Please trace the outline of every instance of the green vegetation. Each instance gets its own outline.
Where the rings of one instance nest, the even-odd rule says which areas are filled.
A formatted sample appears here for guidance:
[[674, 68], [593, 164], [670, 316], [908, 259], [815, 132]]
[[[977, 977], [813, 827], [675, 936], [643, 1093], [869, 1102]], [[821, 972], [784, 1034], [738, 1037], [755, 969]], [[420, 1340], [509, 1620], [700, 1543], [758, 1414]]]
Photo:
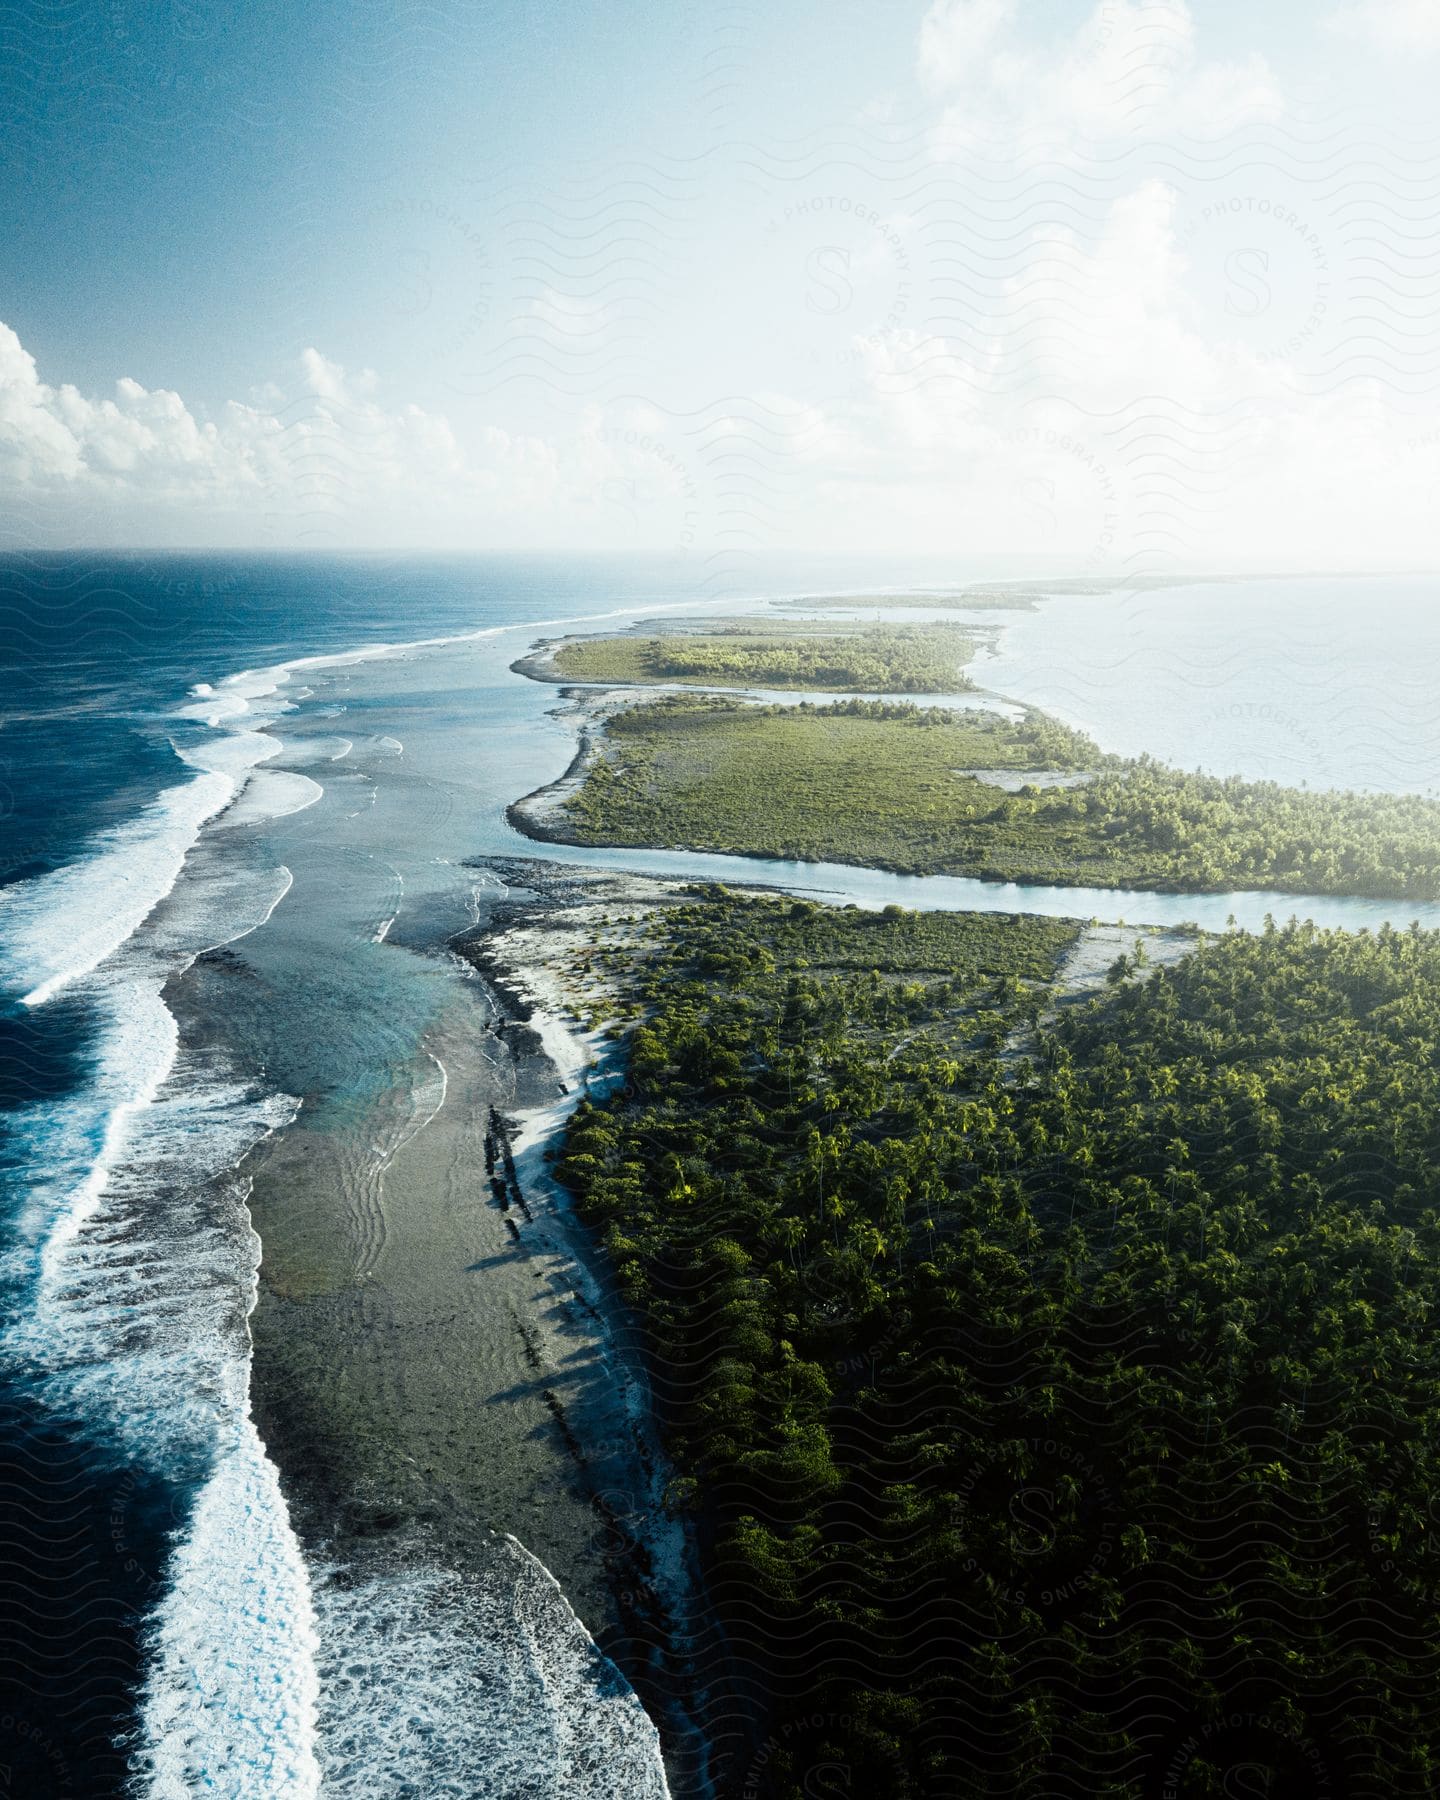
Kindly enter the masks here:
[[946, 594], [927, 593], [897, 594], [842, 595], [782, 602], [785, 607], [804, 610], [922, 608], [953, 610], [987, 610], [1034, 611], [1048, 590], [1000, 587], [992, 589], [970, 589], [960, 593]]
[[882, 693], [951, 693], [970, 686], [960, 667], [974, 655], [973, 640], [951, 625], [926, 625], [804, 633], [791, 626], [781, 632], [773, 628], [751, 629], [738, 625], [708, 632], [681, 631], [646, 637], [631, 634], [567, 640], [553, 658], [553, 670], [565, 679], [590, 682], [699, 684]]
[[1433, 1496], [1440, 1488], [1440, 1061], [1440, 935], [1412, 931], [1350, 936], [1297, 927], [1207, 941], [1178, 966], [1037, 1025], [1045, 979], [1075, 928], [1035, 919], [838, 912], [712, 893], [652, 922], [648, 954], [625, 964], [643, 1018], [632, 1032], [627, 1086], [574, 1114], [558, 1169], [604, 1241], [651, 1348], [658, 1405], [733, 1648], [752, 1678], [765, 1750], [737, 1756], [725, 1792], [799, 1800], [821, 1764], [846, 1767], [849, 1792], [898, 1800], [1068, 1799], [1435, 1792], [1440, 1735]]
[[[566, 833], [581, 843], [675, 846], [1020, 881], [1191, 891], [1238, 887], [1431, 899], [1440, 894], [1440, 802], [1417, 796], [1313, 792], [1178, 771], [1147, 759], [1131, 762], [1102, 757], [1086, 738], [1036, 713], [1017, 724], [992, 714], [850, 701], [822, 707], [758, 708], [738, 702], [677, 696], [619, 714], [608, 723], [605, 751], [565, 809]], [[976, 768], [1094, 770], [1097, 779], [1080, 787], [1008, 794], [958, 771]]]
[[684, 633], [697, 636], [783, 637], [791, 639], [806, 635], [847, 636], [873, 632], [880, 628], [867, 621], [846, 619], [818, 621], [797, 620], [777, 610], [761, 614], [742, 616], [727, 616], [710, 613], [657, 618], [650, 622], [654, 634]]

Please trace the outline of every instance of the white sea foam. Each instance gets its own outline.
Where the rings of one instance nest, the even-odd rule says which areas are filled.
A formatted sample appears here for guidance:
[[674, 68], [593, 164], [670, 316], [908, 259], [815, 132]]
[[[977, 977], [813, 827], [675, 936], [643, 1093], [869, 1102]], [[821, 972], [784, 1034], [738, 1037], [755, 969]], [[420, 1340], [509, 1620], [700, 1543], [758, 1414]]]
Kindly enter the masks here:
[[283, 744], [284, 764], [287, 768], [302, 768], [341, 761], [353, 751], [353, 740], [337, 735], [306, 735], [302, 736], [287, 736]]
[[96, 1160], [53, 1226], [42, 1251], [40, 1292], [37, 1298], [37, 1313], [43, 1311], [47, 1292], [66, 1279], [68, 1258], [77, 1237], [94, 1216], [115, 1165], [130, 1144], [138, 1121], [153, 1103], [174, 1062], [178, 1038], [174, 1019], [157, 991], [140, 982], [117, 982], [116, 1003], [103, 1051], [118, 1085], [128, 1082], [131, 1091], [112, 1105]]
[[[226, 735], [177, 753], [200, 773], [189, 783], [168, 789], [133, 819], [98, 836], [82, 860], [9, 889], [0, 920], [0, 979], [23, 989], [23, 1004], [38, 1006], [112, 955], [139, 927], [174, 884], [201, 829], [229, 807], [257, 764], [276, 755], [279, 743], [257, 727], [290, 708], [282, 693], [297, 672], [343, 667], [423, 649], [472, 642], [515, 628], [487, 627], [475, 631], [297, 658], [267, 667], [239, 671], [216, 683], [198, 682], [174, 716], [207, 725]], [[622, 615], [613, 612], [539, 623], [533, 629]], [[387, 736], [379, 741], [403, 754], [401, 741]], [[233, 729], [243, 719], [247, 729]]]
[[[224, 935], [204, 947], [207, 951], [242, 939], [266, 924], [293, 885], [294, 879], [292, 871], [286, 865], [279, 865], [273, 872], [274, 887], [262, 910], [250, 923], [238, 923], [233, 912]], [[253, 897], [256, 888], [252, 882], [251, 891]]]
[[[152, 1655], [142, 1701], [137, 1767], [147, 1797], [170, 1800], [202, 1791], [239, 1800], [306, 1800], [318, 1791], [313, 1748], [315, 1681], [309, 1585], [278, 1482], [250, 1420], [248, 1313], [254, 1302], [260, 1243], [249, 1223], [241, 1161], [261, 1138], [294, 1118], [296, 1102], [258, 1091], [180, 1050], [158, 986], [170, 960], [137, 949], [120, 964], [86, 980], [87, 997], [105, 1018], [91, 1114], [106, 1116], [99, 1149], [82, 1180], [65, 1190], [75, 1157], [36, 1185], [31, 1206], [51, 1209], [52, 1222], [39, 1247], [30, 1307], [7, 1336], [5, 1351], [31, 1371], [57, 1412], [85, 1419], [93, 1444], [109, 1447], [117, 1464], [203, 1485], [171, 1561], [166, 1594], [148, 1623]], [[252, 912], [270, 896], [273, 879], [252, 899]]]
[[201, 744], [176, 749], [182, 761], [197, 769], [227, 775], [237, 786], [245, 780], [256, 765], [274, 757], [282, 748], [280, 740], [265, 732], [250, 730], [238, 730], [217, 736]]
[[[303, 1800], [317, 1791], [313, 1749], [314, 1671], [308, 1580], [276, 1480], [248, 1415], [248, 1312], [254, 1298], [260, 1245], [250, 1225], [239, 1164], [259, 1140], [294, 1117], [296, 1102], [239, 1083], [223, 1069], [182, 1052], [162, 986], [203, 949], [240, 939], [268, 919], [293, 882], [285, 867], [259, 872], [212, 864], [146, 912], [150, 923], [93, 969], [65, 975], [96, 1023], [93, 1072], [84, 1088], [58, 1104], [37, 1104], [18, 1115], [16, 1138], [27, 1154], [27, 1198], [5, 1270], [27, 1281], [29, 1302], [3, 1340], [7, 1358], [27, 1371], [60, 1415], [85, 1419], [91, 1442], [117, 1462], [177, 1484], [202, 1483], [186, 1535], [175, 1549], [167, 1594], [150, 1623], [152, 1657], [144, 1697], [139, 1760], [155, 1800], [199, 1792]], [[233, 786], [228, 775], [208, 770], [197, 780]], [[252, 734], [245, 754], [274, 742]], [[79, 869], [60, 892], [73, 901]]]
[[222, 1451], [197, 1503], [188, 1534], [172, 1560], [170, 1589], [152, 1624], [153, 1652], [142, 1701], [142, 1744], [137, 1771], [146, 1800], [186, 1800], [200, 1792], [224, 1800], [314, 1800], [321, 1784], [315, 1750], [316, 1643], [309, 1577], [292, 1532], [277, 1475], [247, 1414], [237, 1421], [234, 1440]]
[[[23, 1005], [38, 1006], [99, 965], [129, 939], [172, 888], [201, 829], [232, 806], [258, 764], [276, 756], [282, 745], [260, 727], [289, 707], [279, 696], [297, 669], [341, 666], [395, 653], [393, 646], [371, 646], [360, 650], [303, 658], [265, 668], [239, 671], [216, 684], [200, 681], [174, 716], [212, 727], [216, 738], [176, 750], [179, 758], [200, 773], [191, 781], [165, 790], [134, 818], [97, 836], [82, 859], [6, 890], [6, 904], [0, 914], [0, 980], [23, 990]], [[260, 787], [250, 814], [230, 811], [227, 824], [279, 816], [313, 803], [324, 790], [306, 776], [272, 773]]]
[[39, 1006], [119, 950], [172, 889], [202, 828], [229, 807], [257, 764], [277, 754], [281, 743], [265, 732], [245, 729], [176, 752], [197, 773], [192, 781], [166, 789], [135, 817], [94, 837], [85, 858], [6, 890], [8, 902], [0, 919], [0, 978], [23, 989], [22, 1004]]
[[[291, 871], [282, 865], [266, 872], [210, 870], [204, 885], [188, 894], [183, 908], [160, 907], [147, 930], [143, 951], [75, 980], [97, 1019], [94, 1064], [88, 1084], [59, 1103], [39, 1103], [11, 1115], [12, 1136], [27, 1158], [26, 1202], [14, 1223], [3, 1267], [18, 1276], [30, 1256], [42, 1300], [48, 1283], [64, 1281], [66, 1252], [96, 1212], [116, 1164], [128, 1155], [174, 1065], [177, 1047], [176, 1025], [160, 994], [166, 976], [203, 951], [237, 941], [267, 922], [294, 882]], [[38, 1323], [43, 1309], [37, 1304], [31, 1315]]]
[[317, 1749], [327, 1800], [396, 1800], [419, 1793], [432, 1800], [569, 1800], [666, 1800], [669, 1794], [655, 1728], [636, 1696], [586, 1634], [548, 1570], [512, 1539], [496, 1540], [497, 1563], [482, 1576], [464, 1579], [440, 1569], [408, 1569], [359, 1581], [321, 1580], [315, 1594], [321, 1685]]
[[133, 933], [171, 888], [201, 827], [223, 809], [235, 792], [232, 779], [218, 772], [206, 772], [184, 785], [166, 790], [136, 818], [99, 836], [88, 858], [15, 886], [1, 918], [0, 972], [8, 984], [22, 987], [25, 1006], [38, 1006], [112, 955]]
[[160, 997], [158, 978], [115, 969], [86, 983], [90, 1000], [103, 1019], [95, 1081], [76, 1109], [91, 1125], [78, 1140], [32, 1135], [31, 1182], [21, 1242], [29, 1244], [33, 1270], [29, 1304], [6, 1335], [4, 1350], [30, 1368], [59, 1407], [88, 1418], [97, 1441], [110, 1442], [122, 1457], [159, 1471], [205, 1468], [225, 1419], [243, 1409], [249, 1357], [245, 1326], [259, 1256], [236, 1167], [259, 1140], [294, 1116], [295, 1102], [248, 1087], [218, 1069], [178, 1054], [175, 1026]]
[[158, 985], [90, 977], [86, 993], [99, 1024], [95, 1068], [86, 1086], [59, 1102], [38, 1102], [12, 1114], [10, 1136], [25, 1166], [24, 1201], [9, 1231], [4, 1260], [5, 1276], [35, 1284], [36, 1300], [6, 1338], [7, 1349], [31, 1347], [42, 1365], [51, 1353], [39, 1302], [48, 1270], [62, 1283], [66, 1250], [98, 1209], [114, 1165], [123, 1154], [170, 1069], [175, 1051], [174, 1021], [159, 1000]]
[[[241, 671], [224, 679], [217, 685], [202, 682], [191, 688], [192, 703], [177, 709], [175, 716], [220, 728], [232, 719], [250, 712], [254, 701], [272, 696], [289, 682], [289, 669], [285, 664], [265, 669]], [[285, 710], [282, 703], [274, 710]]]
[[243, 791], [217, 822], [217, 828], [226, 829], [252, 825], [258, 822], [280, 818], [306, 809], [323, 797], [324, 789], [320, 784], [304, 774], [285, 770], [267, 771], [261, 770], [252, 775]]
[[[194, 781], [166, 789], [136, 817], [97, 836], [82, 860], [8, 889], [0, 923], [0, 979], [23, 989], [23, 1004], [37, 1006], [97, 966], [127, 941], [172, 888], [202, 827], [230, 808], [256, 765], [278, 754], [280, 742], [256, 727], [289, 708], [280, 695], [297, 670], [339, 667], [396, 654], [398, 650], [455, 641], [447, 639], [420, 640], [416, 646], [383, 645], [301, 658], [268, 667], [236, 672], [218, 683], [198, 682], [174, 716], [207, 725], [225, 735], [176, 751], [198, 773]], [[319, 785], [298, 774], [285, 781], [276, 771], [259, 790], [253, 815], [230, 813], [227, 824], [283, 815], [321, 797]]]

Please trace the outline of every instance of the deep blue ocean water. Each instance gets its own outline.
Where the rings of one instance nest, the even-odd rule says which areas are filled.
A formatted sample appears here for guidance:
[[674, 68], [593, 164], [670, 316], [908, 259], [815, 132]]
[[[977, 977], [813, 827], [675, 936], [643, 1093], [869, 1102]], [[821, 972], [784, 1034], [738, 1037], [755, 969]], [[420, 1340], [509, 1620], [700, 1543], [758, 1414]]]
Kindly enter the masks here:
[[176, 776], [170, 712], [196, 681], [297, 656], [458, 632], [592, 604], [612, 592], [622, 599], [660, 600], [703, 583], [703, 574], [659, 563], [521, 558], [410, 558], [401, 564], [382, 557], [125, 553], [98, 558], [88, 552], [65, 556], [0, 557], [0, 880], [11, 881], [70, 860], [87, 836], [129, 816]]

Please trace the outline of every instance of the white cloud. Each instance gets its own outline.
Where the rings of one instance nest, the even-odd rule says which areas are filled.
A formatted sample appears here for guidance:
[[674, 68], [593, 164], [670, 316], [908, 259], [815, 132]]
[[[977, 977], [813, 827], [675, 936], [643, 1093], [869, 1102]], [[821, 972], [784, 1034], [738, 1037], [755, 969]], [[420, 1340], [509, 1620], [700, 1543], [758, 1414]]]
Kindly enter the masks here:
[[838, 548], [905, 540], [918, 547], [1060, 556], [1077, 572], [1122, 575], [1247, 558], [1297, 567], [1326, 560], [1370, 567], [1384, 560], [1433, 558], [1432, 498], [1440, 468], [1440, 437], [1397, 408], [1396, 395], [1359, 380], [1315, 392], [1283, 358], [1214, 337], [1194, 301], [1185, 253], [1177, 237], [1173, 191], [1148, 180], [1114, 201], [1093, 241], [1050, 241], [1038, 266], [1019, 272], [997, 304], [991, 335], [967, 343], [910, 329], [857, 340], [867, 394], [846, 434], [828, 434], [826, 476], [811, 504]]
[[983, 63], [998, 36], [1013, 22], [1017, 11], [1016, 0], [934, 0], [921, 23], [917, 68], [923, 85], [933, 91], [954, 88], [983, 75]]
[[1426, 53], [1440, 49], [1440, 0], [1352, 0], [1334, 11], [1325, 22], [1331, 29], [1348, 38], [1357, 39], [1388, 53]]
[[80, 445], [65, 416], [72, 409], [68, 401], [40, 382], [34, 361], [11, 328], [0, 323], [0, 473], [21, 484], [49, 479], [72, 480], [84, 468]]
[[403, 522], [431, 519], [457, 527], [547, 505], [559, 485], [557, 456], [544, 441], [487, 426], [466, 449], [446, 419], [410, 403], [388, 408], [374, 397], [379, 381], [370, 369], [353, 374], [311, 347], [303, 351], [289, 389], [272, 383], [255, 391], [264, 403], [227, 402], [213, 421], [195, 415], [178, 393], [120, 377], [110, 398], [88, 398], [71, 385], [48, 386], [13, 330], [0, 324], [0, 486], [34, 499], [192, 515], [236, 515], [291, 536], [302, 521], [395, 528]]
[[1039, 49], [1017, 35], [1014, 10], [1002, 0], [936, 0], [922, 25], [917, 55], [918, 78], [930, 90], [954, 95], [937, 140], [940, 145], [978, 135], [1020, 141], [1022, 153], [1041, 141], [1052, 151], [1057, 143], [1135, 138], [1150, 134], [1208, 133], [1279, 113], [1281, 97], [1265, 62], [1256, 55], [1239, 62], [1203, 61], [1197, 50], [1194, 19], [1185, 0], [1101, 0], [1071, 35]]
[[[402, 546], [572, 541], [618, 548], [691, 547], [713, 495], [712, 475], [691, 439], [661, 408], [636, 401], [584, 409], [556, 439], [481, 421], [459, 433], [448, 418], [411, 403], [387, 404], [372, 370], [355, 374], [312, 347], [301, 352], [288, 382], [255, 384], [248, 400], [230, 400], [209, 420], [174, 393], [121, 377], [109, 398], [91, 398], [71, 386], [47, 386], [13, 331], [0, 324], [0, 500], [23, 501], [40, 539], [79, 542], [348, 543]], [[806, 416], [793, 438], [802, 448], [817, 441], [815, 420]]]

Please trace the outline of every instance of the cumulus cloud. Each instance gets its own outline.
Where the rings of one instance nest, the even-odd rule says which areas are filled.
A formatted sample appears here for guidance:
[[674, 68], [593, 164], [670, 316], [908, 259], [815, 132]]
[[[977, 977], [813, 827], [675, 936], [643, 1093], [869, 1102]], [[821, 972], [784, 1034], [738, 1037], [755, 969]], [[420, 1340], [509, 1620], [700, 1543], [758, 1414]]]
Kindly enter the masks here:
[[923, 85], [932, 91], [945, 91], [985, 76], [985, 62], [998, 38], [1015, 21], [1017, 0], [934, 0], [921, 23], [918, 56], [918, 72]]
[[480, 421], [459, 432], [448, 418], [412, 403], [389, 403], [373, 370], [352, 371], [309, 346], [283, 380], [256, 384], [246, 400], [227, 401], [210, 419], [173, 392], [121, 377], [108, 397], [86, 396], [70, 385], [47, 385], [13, 330], [0, 324], [0, 497], [25, 513], [39, 541], [416, 544], [532, 544], [564, 539], [615, 548], [692, 547], [715, 496], [705, 459], [663, 410], [636, 401], [583, 408], [556, 437]]
[[1167, 133], [1207, 133], [1278, 113], [1282, 100], [1266, 63], [1257, 55], [1235, 62], [1202, 59], [1197, 48], [1194, 18], [1185, 0], [1102, 0], [1068, 38], [1061, 36], [1041, 49], [1020, 37], [1016, 10], [1007, 0], [935, 0], [922, 23], [917, 51], [917, 76], [929, 91], [954, 95], [937, 143], [982, 136], [1043, 140], [1052, 153], [1057, 142], [1129, 139], [1161, 129]]
[[995, 307], [996, 327], [988, 338], [964, 341], [911, 329], [856, 339], [867, 391], [854, 427], [833, 451], [814, 503], [835, 541], [856, 547], [901, 533], [916, 546], [1054, 555], [1078, 572], [1123, 576], [1247, 559], [1298, 567], [1328, 561], [1352, 566], [1431, 557], [1433, 495], [1440, 470], [1440, 432], [1427, 432], [1372, 380], [1309, 388], [1286, 359], [1217, 335], [1197, 309], [1171, 188], [1148, 180], [1116, 199], [1092, 241], [1067, 234], [1013, 280]]
[[487, 519], [548, 505], [559, 484], [558, 458], [545, 441], [485, 426], [464, 446], [447, 419], [410, 403], [387, 407], [377, 398], [378, 378], [370, 369], [353, 374], [312, 347], [304, 350], [288, 384], [267, 384], [250, 402], [228, 401], [213, 419], [197, 415], [176, 392], [120, 377], [110, 397], [88, 397], [72, 385], [48, 385], [11, 327], [0, 325], [0, 485], [37, 503], [68, 498], [71, 504], [240, 515], [252, 522], [262, 516], [287, 536], [308, 522], [321, 536], [327, 518], [336, 524], [421, 517], [463, 527], [479, 510]]
[[1405, 54], [1433, 52], [1440, 48], [1440, 0], [1354, 0], [1334, 10], [1327, 20], [1329, 27], [1342, 36], [1367, 43], [1385, 52]]
[[72, 480], [84, 466], [79, 442], [64, 414], [74, 411], [68, 400], [40, 382], [35, 362], [12, 329], [0, 323], [0, 472], [12, 482], [27, 483], [49, 479]]

